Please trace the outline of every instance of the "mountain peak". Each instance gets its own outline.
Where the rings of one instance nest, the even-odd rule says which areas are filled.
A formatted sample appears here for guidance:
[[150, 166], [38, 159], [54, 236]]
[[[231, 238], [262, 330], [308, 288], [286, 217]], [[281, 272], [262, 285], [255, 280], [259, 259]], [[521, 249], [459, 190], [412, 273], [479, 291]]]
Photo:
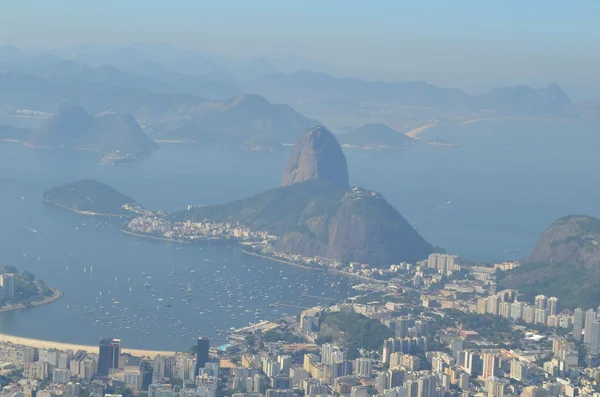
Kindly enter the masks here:
[[547, 103], [554, 105], [561, 106], [569, 106], [572, 102], [566, 93], [555, 83], [551, 83], [543, 89], [539, 90], [541, 95]]
[[308, 128], [301, 136], [295, 145], [289, 158], [283, 175], [282, 186], [286, 186], [310, 180], [315, 180], [320, 179], [329, 181], [343, 188], [349, 188], [349, 177], [346, 159], [340, 145], [334, 135], [324, 127], [320, 125], [315, 125]]

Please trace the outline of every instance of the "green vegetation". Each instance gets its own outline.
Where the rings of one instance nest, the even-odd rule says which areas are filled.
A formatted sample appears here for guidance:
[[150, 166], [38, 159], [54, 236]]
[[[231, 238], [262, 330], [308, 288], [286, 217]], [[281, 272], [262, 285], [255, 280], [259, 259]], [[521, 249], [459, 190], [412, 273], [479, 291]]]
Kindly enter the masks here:
[[206, 220], [238, 223], [255, 230], [265, 231], [281, 237], [275, 247], [277, 251], [298, 253], [308, 256], [320, 256], [335, 259], [347, 263], [353, 261], [375, 265], [386, 265], [403, 261], [414, 261], [424, 259], [433, 249], [392, 206], [378, 194], [365, 190], [347, 191], [326, 180], [312, 180], [271, 190], [246, 199], [220, 205], [195, 208], [191, 210], [174, 213], [172, 219], [178, 221], [201, 221]]
[[94, 180], [82, 180], [75, 182], [69, 183], [49, 190], [43, 193], [42, 200], [47, 203], [76, 211], [87, 212], [102, 215], [113, 215], [124, 216], [134, 214], [123, 206], [127, 204], [135, 206], [136, 202], [132, 198], [122, 194], [108, 185], [102, 183]]
[[438, 328], [453, 327], [460, 324], [464, 329], [476, 331], [484, 338], [499, 345], [514, 347], [518, 346], [521, 335], [519, 331], [513, 332], [511, 322], [505, 317], [488, 314], [466, 313], [458, 310], [450, 309], [444, 310], [445, 317], [436, 316], [432, 316], [436, 319], [434, 327]]
[[343, 340], [347, 345], [349, 350], [348, 355], [349, 359], [355, 358], [358, 349], [376, 350], [380, 349], [385, 339], [389, 338], [394, 336], [394, 332], [379, 321], [354, 312], [337, 312], [328, 314], [324, 321], [324, 326], [332, 331], [333, 339], [338, 338]]
[[263, 342], [274, 342], [295, 343], [299, 343], [304, 342], [304, 340], [287, 329], [282, 331], [274, 330], [270, 330], [264, 333], [263, 338]]
[[569, 215], [556, 220], [542, 235], [532, 251], [521, 266], [505, 272], [497, 272], [497, 278], [502, 287], [519, 290], [526, 300], [532, 300], [536, 294], [544, 294], [558, 297], [561, 302], [561, 307], [572, 309], [577, 307], [588, 308], [595, 308], [600, 300], [600, 291], [597, 287], [600, 277], [600, 220], [592, 217], [579, 215]]
[[9, 274], [14, 274], [15, 290], [14, 297], [6, 297], [0, 294], [0, 307], [9, 304], [28, 304], [32, 302], [39, 301], [54, 294], [53, 290], [40, 280], [35, 280], [35, 274], [24, 270], [21, 274], [18, 273], [18, 269], [13, 266], [8, 265], [1, 269], [0, 270], [0, 275]]
[[600, 300], [600, 292], [595, 283], [590, 286], [590, 277], [594, 277], [590, 270], [582, 265], [571, 265], [555, 263], [526, 263], [507, 272], [497, 271], [497, 281], [500, 288], [517, 288], [525, 301], [532, 301], [537, 294], [545, 294], [560, 298], [561, 307], [573, 309], [577, 307], [588, 308], [595, 308]]
[[192, 220], [197, 221], [208, 219], [220, 222], [227, 221], [239, 222], [257, 230], [265, 230], [275, 234], [283, 234], [294, 228], [298, 228], [302, 218], [304, 209], [311, 203], [315, 215], [334, 215], [336, 207], [345, 192], [334, 187], [329, 183], [324, 181], [311, 181], [281, 188], [273, 189], [248, 198], [220, 205], [195, 208], [189, 211], [184, 211], [173, 214], [173, 218], [178, 221]]

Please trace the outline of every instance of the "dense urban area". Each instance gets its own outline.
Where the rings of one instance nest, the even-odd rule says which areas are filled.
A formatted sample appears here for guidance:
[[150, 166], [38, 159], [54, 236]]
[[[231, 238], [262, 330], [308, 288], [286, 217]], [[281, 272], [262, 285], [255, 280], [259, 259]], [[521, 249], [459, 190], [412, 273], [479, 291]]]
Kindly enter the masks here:
[[497, 288], [496, 276], [519, 265], [516, 261], [484, 266], [462, 262], [455, 255], [433, 254], [417, 264], [401, 263], [384, 270], [369, 269], [366, 265], [344, 270], [360, 277], [354, 286], [357, 294], [344, 301], [306, 309], [297, 315], [271, 322], [263, 321], [229, 332], [227, 345], [211, 347], [209, 338], [201, 337], [188, 352], [155, 354], [150, 350], [137, 357], [121, 351], [121, 339], [109, 338], [101, 340], [97, 349], [65, 350], [3, 343], [0, 351], [2, 394], [18, 397], [89, 397], [138, 395], [152, 397], [252, 397], [263, 395], [270, 397], [315, 396], [327, 395], [360, 397], [383, 395], [387, 397], [501, 396], [518, 395], [533, 397], [596, 395], [599, 381], [600, 321], [594, 309], [562, 310], [558, 298], [539, 295], [529, 302], [521, 301], [516, 291]]

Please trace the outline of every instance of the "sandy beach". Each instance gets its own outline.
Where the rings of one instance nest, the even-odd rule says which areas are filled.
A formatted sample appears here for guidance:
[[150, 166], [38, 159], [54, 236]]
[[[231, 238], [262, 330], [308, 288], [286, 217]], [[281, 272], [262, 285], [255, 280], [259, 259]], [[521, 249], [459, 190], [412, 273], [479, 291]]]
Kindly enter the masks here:
[[427, 124], [409, 131], [404, 135], [406, 135], [412, 138], [417, 139], [418, 139], [419, 134], [420, 134], [427, 129], [436, 125], [438, 124], [436, 123], [430, 123], [432, 124]]
[[[98, 353], [99, 347], [95, 346], [83, 345], [51, 341], [28, 338], [4, 334], [0, 334], [0, 343], [11, 343], [15, 345], [29, 346], [37, 348], [44, 348], [48, 349], [52, 348], [60, 350], [65, 350], [72, 349], [73, 351], [82, 350], [91, 353]], [[158, 355], [162, 355], [167, 356], [176, 354], [176, 352], [170, 351], [164, 351], [148, 350], [123, 348], [121, 352], [137, 356], [141, 356], [153, 358]]]
[[518, 117], [510, 118], [512, 117], [507, 117], [505, 118], [481, 118], [463, 121], [464, 122], [460, 123], [464, 125], [478, 122], [489, 121], [494, 121], [513, 120], [553, 120], [551, 119], [544, 119], [533, 117]]

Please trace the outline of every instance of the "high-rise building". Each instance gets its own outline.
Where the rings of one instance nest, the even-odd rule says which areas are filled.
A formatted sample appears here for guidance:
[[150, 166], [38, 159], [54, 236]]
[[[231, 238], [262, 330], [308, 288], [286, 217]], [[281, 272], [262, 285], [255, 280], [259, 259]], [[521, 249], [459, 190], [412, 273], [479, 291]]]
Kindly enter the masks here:
[[509, 302], [504, 301], [500, 303], [499, 308], [499, 315], [505, 318], [510, 318], [511, 312], [511, 303]]
[[487, 308], [486, 312], [490, 314], [497, 315], [499, 314], [499, 308], [500, 302], [501, 300], [499, 296], [495, 295], [488, 297], [487, 302]]
[[485, 314], [487, 311], [487, 306], [488, 298], [479, 298], [477, 301], [477, 307], [476, 312], [479, 314]]
[[424, 376], [424, 377], [417, 379], [417, 397], [436, 397], [436, 376]]
[[56, 368], [53, 370], [53, 374], [52, 378], [54, 383], [61, 384], [65, 384], [69, 383], [70, 379], [70, 370], [68, 369], [64, 369]]
[[522, 362], [518, 360], [513, 360], [511, 361], [510, 370], [510, 376], [511, 378], [516, 380], [522, 382], [526, 379], [528, 374], [527, 371], [527, 366]]
[[15, 281], [15, 275], [10, 273], [5, 273], [0, 276], [0, 287], [1, 285], [5, 300], [6, 299], [10, 299], [14, 298], [16, 290]]
[[559, 302], [558, 298], [554, 297], [549, 297], [546, 303], [546, 309], [548, 309], [550, 315], [554, 315], [558, 314], [560, 310], [559, 307]]
[[200, 368], [204, 368], [205, 364], [208, 362], [209, 356], [209, 352], [210, 342], [207, 337], [199, 337], [197, 342], [196, 353], [196, 362], [194, 374], [194, 377], [198, 376]]
[[535, 320], [535, 307], [533, 306], [525, 305], [523, 309], [523, 319], [526, 323], [533, 324]]
[[541, 324], [545, 325], [547, 324], [548, 314], [548, 309], [535, 308], [534, 320], [534, 324]]
[[367, 358], [357, 358], [355, 361], [354, 366], [354, 370], [355, 374], [361, 377], [370, 377], [372, 373], [372, 363], [371, 359]]
[[391, 354], [395, 352], [395, 339], [393, 338], [389, 338], [384, 341], [383, 348], [383, 353], [382, 357], [383, 359], [383, 363], [389, 363], [390, 357]]
[[488, 392], [488, 397], [503, 397], [504, 395], [505, 386], [503, 382], [502, 382], [497, 378], [493, 378], [492, 380], [488, 382], [487, 386]]
[[593, 320], [590, 328], [589, 329], [590, 335], [588, 347], [588, 354], [594, 355], [598, 355], [600, 352], [600, 319]]
[[591, 329], [592, 323], [596, 318], [596, 312], [592, 309], [588, 309], [590, 310], [586, 311], [585, 318], [584, 339], [584, 344], [588, 344], [590, 343]]
[[535, 298], [535, 307], [541, 309], [546, 309], [546, 305], [547, 299], [545, 295], [537, 295]]
[[523, 316], [523, 308], [524, 304], [521, 302], [516, 301], [511, 304], [511, 313], [510, 315], [513, 320], [517, 320], [522, 318]]
[[35, 356], [36, 350], [34, 347], [26, 346], [23, 350], [23, 362], [34, 362], [35, 360]]
[[577, 307], [574, 311], [573, 320], [573, 329], [572, 333], [573, 337], [576, 341], [580, 341], [581, 340], [581, 336], [584, 325], [584, 313], [582, 309]]
[[408, 317], [400, 317], [396, 319], [395, 324], [395, 331], [396, 337], [402, 338], [410, 336], [409, 335], [409, 330], [411, 323], [411, 319]]
[[287, 375], [288, 374], [291, 367], [292, 359], [293, 358], [289, 355], [279, 355], [278, 357], [278, 361], [282, 373]]
[[482, 376], [485, 378], [492, 377], [496, 375], [496, 370], [498, 366], [498, 357], [492, 352], [487, 352], [483, 354], [483, 371]]
[[522, 397], [548, 397], [548, 391], [542, 388], [534, 386], [529, 386], [524, 388], [521, 394]]
[[98, 375], [107, 375], [115, 370], [119, 368], [121, 349], [121, 340], [114, 338], [105, 338], [100, 341], [99, 349], [98, 366]]

